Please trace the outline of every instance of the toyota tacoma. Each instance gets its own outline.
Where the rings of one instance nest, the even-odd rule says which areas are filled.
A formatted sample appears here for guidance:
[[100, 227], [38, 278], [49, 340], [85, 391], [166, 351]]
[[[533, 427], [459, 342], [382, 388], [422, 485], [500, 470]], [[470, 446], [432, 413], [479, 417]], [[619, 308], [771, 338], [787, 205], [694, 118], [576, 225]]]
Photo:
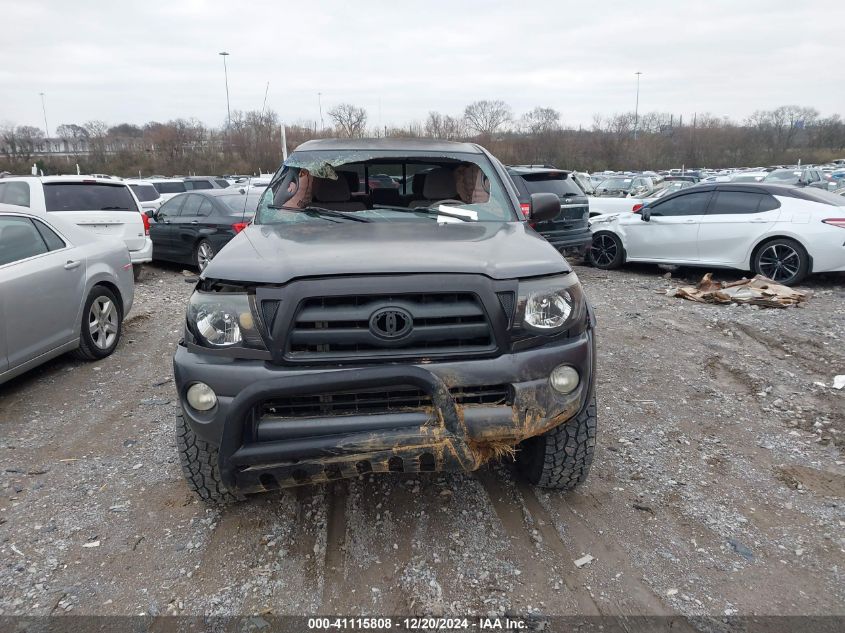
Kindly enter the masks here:
[[[570, 489], [586, 479], [596, 443], [594, 316], [577, 277], [561, 254], [529, 226], [521, 212], [518, 194], [502, 163], [476, 144], [407, 139], [323, 140], [300, 145], [278, 170], [261, 199], [253, 222], [227, 245], [204, 270], [189, 301], [184, 336], [174, 355], [175, 382], [181, 406], [176, 435], [180, 459], [189, 486], [209, 503], [222, 504], [261, 491], [384, 472], [473, 471], [492, 458], [512, 455], [530, 483], [549, 488]], [[561, 213], [558, 195], [537, 192], [529, 198], [528, 219], [540, 223]]]

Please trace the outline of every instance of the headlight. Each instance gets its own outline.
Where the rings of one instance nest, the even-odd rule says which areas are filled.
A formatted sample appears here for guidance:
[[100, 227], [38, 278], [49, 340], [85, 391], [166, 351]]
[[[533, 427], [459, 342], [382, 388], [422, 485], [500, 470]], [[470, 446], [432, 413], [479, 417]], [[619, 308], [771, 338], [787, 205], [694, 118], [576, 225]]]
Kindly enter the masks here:
[[255, 324], [248, 294], [206, 292], [196, 291], [191, 297], [188, 308], [187, 317], [188, 326], [201, 345], [216, 348], [222, 348], [245, 344], [251, 347], [265, 347]]
[[582, 316], [583, 298], [581, 294], [579, 281], [573, 272], [567, 275], [533, 280], [519, 281], [519, 312], [522, 327], [529, 329], [550, 333], [568, 328]]

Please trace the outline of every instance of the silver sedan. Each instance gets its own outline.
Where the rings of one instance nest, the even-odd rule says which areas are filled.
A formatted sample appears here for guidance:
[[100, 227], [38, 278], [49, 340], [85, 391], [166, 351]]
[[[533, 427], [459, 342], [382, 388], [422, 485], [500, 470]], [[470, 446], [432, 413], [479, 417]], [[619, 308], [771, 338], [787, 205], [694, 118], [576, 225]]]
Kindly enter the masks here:
[[52, 358], [68, 352], [86, 360], [98, 360], [110, 355], [120, 342], [123, 318], [131, 311], [134, 295], [133, 271], [126, 246], [121, 240], [99, 237], [59, 218], [31, 215], [20, 207], [0, 204], [0, 384]]

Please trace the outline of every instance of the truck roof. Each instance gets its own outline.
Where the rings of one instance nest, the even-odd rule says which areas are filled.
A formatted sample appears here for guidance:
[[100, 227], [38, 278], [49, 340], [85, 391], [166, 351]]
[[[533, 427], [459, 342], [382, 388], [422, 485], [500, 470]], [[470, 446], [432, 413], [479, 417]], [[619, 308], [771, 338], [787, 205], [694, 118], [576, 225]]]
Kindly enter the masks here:
[[458, 142], [430, 139], [408, 138], [392, 138], [344, 139], [317, 139], [308, 141], [298, 146], [294, 151], [350, 150], [393, 150], [451, 152], [470, 153], [479, 154], [483, 153], [480, 147], [474, 143]]

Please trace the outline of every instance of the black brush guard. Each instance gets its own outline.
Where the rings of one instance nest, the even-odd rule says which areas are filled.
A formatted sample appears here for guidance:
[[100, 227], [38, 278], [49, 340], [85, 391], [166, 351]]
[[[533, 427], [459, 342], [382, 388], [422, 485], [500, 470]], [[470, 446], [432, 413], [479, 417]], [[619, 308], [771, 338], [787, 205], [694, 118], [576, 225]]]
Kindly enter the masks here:
[[[466, 430], [456, 404], [446, 385], [439, 377], [420, 367], [392, 365], [351, 370], [341, 370], [260, 381], [242, 390], [232, 402], [225, 423], [219, 449], [219, 468], [224, 484], [231, 490], [249, 492], [353, 476], [367, 472], [447, 470], [473, 470], [477, 461], [466, 441]], [[257, 405], [265, 399], [307, 394], [318, 395], [332, 392], [413, 385], [431, 397], [431, 412], [401, 412], [358, 417], [358, 424], [335, 427], [344, 420], [335, 416], [307, 419], [314, 429], [314, 436], [287, 439], [283, 441], [254, 441], [254, 424], [250, 425]]]

